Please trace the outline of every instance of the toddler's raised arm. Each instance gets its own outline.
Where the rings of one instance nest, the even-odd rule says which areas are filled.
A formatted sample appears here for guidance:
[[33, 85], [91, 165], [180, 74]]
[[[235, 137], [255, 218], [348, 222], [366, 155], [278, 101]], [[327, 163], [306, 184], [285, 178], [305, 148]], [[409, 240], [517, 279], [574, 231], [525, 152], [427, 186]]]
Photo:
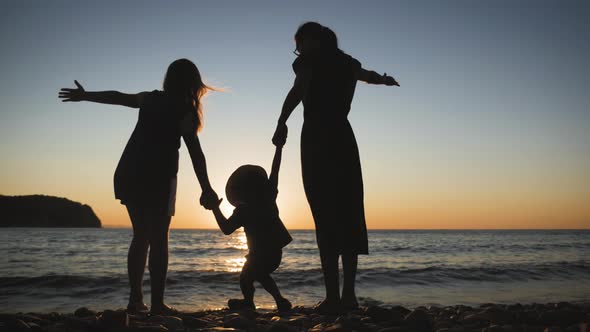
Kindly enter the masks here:
[[276, 146], [276, 148], [271, 168], [271, 172], [269, 176], [270, 185], [274, 189], [278, 189], [278, 177], [281, 163], [282, 155], [282, 149], [286, 141], [287, 137], [288, 129], [286, 125], [277, 128], [273, 142]]
[[270, 184], [273, 189], [277, 189], [278, 187], [278, 178], [279, 174], [282, 155], [282, 146], [278, 145], [277, 144], [276, 148], [271, 168], [271, 172], [269, 176], [269, 178]]

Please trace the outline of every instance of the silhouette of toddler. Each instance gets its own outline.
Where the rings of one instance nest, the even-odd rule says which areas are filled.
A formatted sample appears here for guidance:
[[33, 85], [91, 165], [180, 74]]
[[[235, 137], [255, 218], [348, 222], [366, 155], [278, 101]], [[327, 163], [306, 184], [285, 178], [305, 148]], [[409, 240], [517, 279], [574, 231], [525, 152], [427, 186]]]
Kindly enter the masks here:
[[244, 165], [238, 168], [229, 178], [226, 187], [226, 195], [228, 200], [235, 208], [231, 217], [225, 218], [219, 207], [222, 198], [213, 206], [204, 206], [208, 209], [211, 209], [222, 232], [227, 235], [231, 234], [237, 229], [244, 226], [249, 252], [246, 256], [246, 260], [240, 275], [240, 287], [245, 299], [230, 299], [228, 303], [229, 309], [255, 309], [254, 300], [254, 281], [258, 281], [274, 297], [278, 311], [286, 311], [291, 309], [291, 303], [282, 296], [275, 282], [270, 274], [276, 270], [280, 264], [282, 257], [282, 248], [293, 240], [280, 219], [276, 202], [278, 182], [278, 174], [280, 166], [282, 150], [287, 134], [286, 130], [279, 136], [282, 136], [276, 145], [270, 178], [262, 167], [255, 165]]

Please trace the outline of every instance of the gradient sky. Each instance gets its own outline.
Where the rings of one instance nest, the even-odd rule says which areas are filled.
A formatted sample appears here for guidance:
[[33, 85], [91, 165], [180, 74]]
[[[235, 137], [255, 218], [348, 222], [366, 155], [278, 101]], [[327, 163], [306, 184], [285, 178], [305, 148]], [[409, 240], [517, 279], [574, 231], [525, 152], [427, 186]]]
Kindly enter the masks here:
[[[341, 48], [359, 60], [365, 68], [393, 75], [401, 84], [401, 88], [359, 84], [349, 117], [359, 144], [364, 175], [367, 222], [370, 228], [590, 228], [590, 4], [586, 1], [462, 1], [158, 1], [154, 2], [2, 1], [0, 5], [0, 150], [0, 195], [44, 194], [62, 196], [91, 205], [105, 225], [130, 226], [125, 209], [114, 199], [112, 180], [114, 169], [138, 118], [136, 109], [88, 103], [61, 103], [56, 96], [61, 87], [72, 87], [75, 78], [88, 90], [116, 90], [131, 92], [159, 89], [168, 63], [181, 56], [194, 60], [207, 82], [227, 91], [209, 94], [205, 102], [205, 126], [200, 137], [207, 159], [211, 183], [222, 197], [227, 176], [238, 166], [249, 163], [269, 168], [274, 148], [270, 141], [284, 97], [295, 77], [291, 69], [294, 32], [300, 23], [313, 19], [332, 28], [338, 34]], [[299, 137], [303, 119], [300, 105], [288, 122], [290, 131], [281, 169], [278, 201], [282, 218], [289, 229], [314, 227], [303, 190], [299, 159]], [[215, 228], [214, 216], [197, 204], [200, 191], [184, 145], [181, 149], [177, 210], [173, 228]], [[229, 214], [233, 208], [224, 201], [223, 210]]]

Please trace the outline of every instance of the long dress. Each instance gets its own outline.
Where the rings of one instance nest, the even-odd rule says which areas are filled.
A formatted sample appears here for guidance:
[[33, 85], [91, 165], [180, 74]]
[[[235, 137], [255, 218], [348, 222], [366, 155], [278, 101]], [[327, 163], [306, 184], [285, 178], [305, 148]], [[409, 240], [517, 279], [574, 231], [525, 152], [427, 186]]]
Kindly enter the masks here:
[[138, 121], [121, 157], [115, 172], [114, 181], [115, 197], [120, 200], [122, 204], [139, 208], [150, 208], [150, 210], [170, 216], [174, 215], [176, 191], [176, 180], [178, 168], [179, 152], [181, 132], [180, 125], [183, 115], [166, 94], [161, 91], [154, 90], [147, 95], [139, 111]]
[[301, 137], [301, 153], [302, 173], [305, 193], [312, 212], [315, 224], [317, 241], [320, 251], [339, 254], [368, 254], [368, 243], [364, 209], [363, 184], [361, 167], [358, 148], [353, 131], [347, 118], [356, 85], [356, 73], [362, 65], [355, 59], [339, 51], [308, 58], [301, 56], [293, 63], [293, 69], [297, 73], [301, 70], [307, 70], [310, 78], [303, 97], [304, 111], [304, 121]]

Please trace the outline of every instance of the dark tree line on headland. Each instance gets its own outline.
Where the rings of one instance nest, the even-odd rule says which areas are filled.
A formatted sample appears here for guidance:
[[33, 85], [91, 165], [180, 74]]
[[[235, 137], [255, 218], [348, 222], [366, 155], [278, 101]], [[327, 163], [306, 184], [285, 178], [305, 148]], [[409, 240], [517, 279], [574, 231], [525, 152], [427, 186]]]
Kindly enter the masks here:
[[90, 206], [69, 200], [65, 198], [41, 195], [13, 196], [8, 196], [0, 195], [0, 227], [85, 227], [100, 228], [102, 224]]

